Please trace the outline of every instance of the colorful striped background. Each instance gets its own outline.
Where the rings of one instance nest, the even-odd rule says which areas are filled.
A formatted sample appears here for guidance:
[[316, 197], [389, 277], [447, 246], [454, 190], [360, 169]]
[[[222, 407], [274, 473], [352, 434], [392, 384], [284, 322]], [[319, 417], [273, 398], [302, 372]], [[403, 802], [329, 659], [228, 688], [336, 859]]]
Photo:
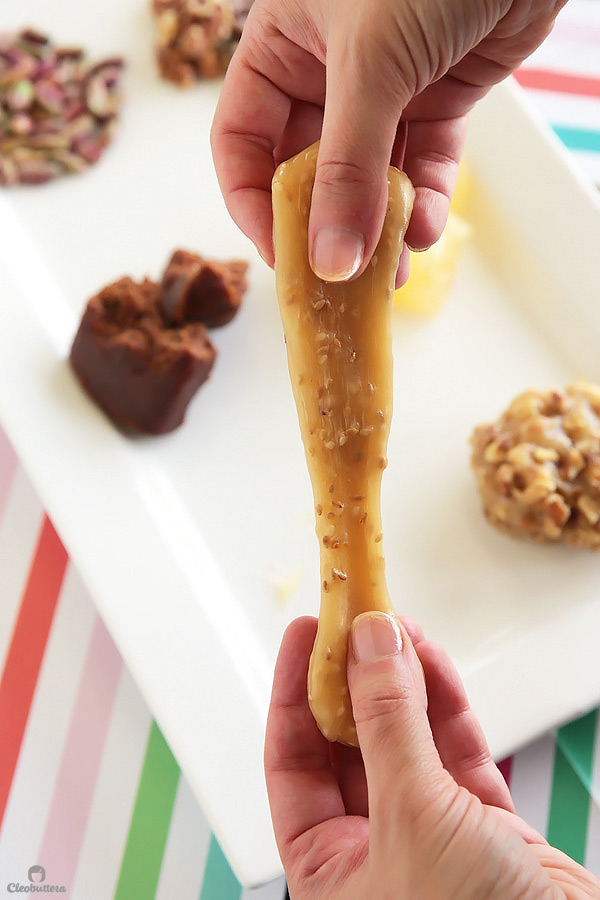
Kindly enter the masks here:
[[[254, 890], [241, 889], [163, 737], [134, 684], [8, 440], [0, 430], [0, 658], [4, 660], [0, 691], [0, 892], [9, 882], [27, 883], [27, 871], [32, 864], [44, 865], [48, 883], [65, 886], [72, 900], [166, 900], [177, 896], [178, 900], [282, 900], [286, 893], [283, 879]], [[596, 710], [502, 761], [501, 768], [512, 789], [518, 811], [556, 845], [600, 875], [600, 731]]]
[[561, 12], [551, 36], [525, 63], [516, 74], [517, 80], [527, 92], [534, 107], [571, 151], [577, 163], [596, 185], [600, 186], [600, 0], [571, 0]]
[[0, 659], [3, 668], [0, 683], [0, 893], [11, 882], [27, 884], [29, 866], [43, 864], [47, 883], [66, 886], [65, 896], [90, 900], [162, 900], [167, 898], [280, 900], [286, 895], [283, 878], [258, 890], [243, 890], [229, 867], [178, 766], [95, 609], [88, 594], [4, 433], [0, 432]]
[[[28, 884], [28, 868], [39, 863], [46, 869], [46, 883], [64, 885], [71, 900], [214, 900], [281, 900], [287, 895], [283, 878], [256, 890], [243, 889], [232, 872], [165, 741], [97, 613], [88, 594], [4, 433], [0, 431], [0, 826], [0, 893], [9, 882]], [[501, 764], [520, 813], [549, 840], [600, 875], [600, 729], [596, 710], [533, 743]], [[553, 35], [516, 75], [536, 108], [572, 152], [582, 171], [600, 187], [600, 0], [571, 0], [560, 16]]]

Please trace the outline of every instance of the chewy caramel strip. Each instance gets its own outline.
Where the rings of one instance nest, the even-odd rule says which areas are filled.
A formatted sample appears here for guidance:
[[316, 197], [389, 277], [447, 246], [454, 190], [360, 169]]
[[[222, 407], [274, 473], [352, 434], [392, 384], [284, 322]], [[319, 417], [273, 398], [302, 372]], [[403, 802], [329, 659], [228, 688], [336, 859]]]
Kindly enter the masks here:
[[381, 239], [364, 274], [348, 283], [325, 283], [310, 268], [308, 257], [308, 220], [319, 143], [279, 166], [273, 180], [273, 201], [276, 285], [287, 348], [288, 365], [313, 492], [320, 553], [321, 595], [318, 630], [311, 658], [308, 679], [309, 704], [320, 729], [327, 739], [357, 746], [357, 737], [347, 684], [346, 662], [349, 631], [353, 618], [364, 611], [393, 612], [386, 585], [381, 522], [381, 479], [385, 465], [392, 407], [391, 305], [396, 270], [415, 194], [407, 175], [390, 166], [388, 206]]

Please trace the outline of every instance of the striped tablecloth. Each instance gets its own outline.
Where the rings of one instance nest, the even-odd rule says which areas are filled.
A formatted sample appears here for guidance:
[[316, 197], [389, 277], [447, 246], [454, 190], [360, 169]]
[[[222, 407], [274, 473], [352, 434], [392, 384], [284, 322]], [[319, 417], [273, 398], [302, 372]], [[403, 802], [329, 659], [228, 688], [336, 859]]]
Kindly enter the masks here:
[[541, 117], [547, 122], [570, 150], [581, 169], [600, 188], [600, 0], [570, 0], [561, 12], [551, 35], [526, 62], [516, 74], [517, 80], [527, 92]]
[[[30, 869], [43, 865], [46, 885], [56, 885], [71, 900], [267, 900], [282, 900], [286, 894], [283, 877], [259, 889], [245, 889], [238, 883], [169, 749], [93, 605], [89, 595], [4, 432], [0, 431], [0, 828], [0, 894], [29, 885], [41, 876]], [[597, 710], [547, 735], [500, 764], [514, 794], [517, 810], [553, 843], [600, 875], [600, 733]], [[600, 0], [571, 0], [560, 16], [553, 34], [516, 75], [535, 107], [572, 152], [583, 173], [600, 187]]]
[[0, 897], [9, 885], [29, 885], [28, 872], [32, 865], [43, 865], [47, 884], [66, 887], [66, 897], [83, 900], [235, 900], [252, 897], [256, 900], [279, 900], [286, 895], [283, 878], [261, 889], [244, 892], [229, 867], [178, 766], [95, 608], [89, 595], [4, 432], [0, 431], [0, 655], [4, 667], [0, 687]]

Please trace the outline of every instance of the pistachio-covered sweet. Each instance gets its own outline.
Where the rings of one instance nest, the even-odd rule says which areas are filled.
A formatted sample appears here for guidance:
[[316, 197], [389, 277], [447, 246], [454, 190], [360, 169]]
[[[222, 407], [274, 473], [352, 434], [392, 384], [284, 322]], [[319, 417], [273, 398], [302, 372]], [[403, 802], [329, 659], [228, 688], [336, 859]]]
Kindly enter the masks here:
[[124, 60], [114, 57], [90, 64], [81, 48], [56, 46], [47, 35], [25, 28], [19, 32], [0, 35], [0, 185], [42, 184], [62, 175], [82, 172], [98, 161], [112, 140], [122, 99], [121, 80]]

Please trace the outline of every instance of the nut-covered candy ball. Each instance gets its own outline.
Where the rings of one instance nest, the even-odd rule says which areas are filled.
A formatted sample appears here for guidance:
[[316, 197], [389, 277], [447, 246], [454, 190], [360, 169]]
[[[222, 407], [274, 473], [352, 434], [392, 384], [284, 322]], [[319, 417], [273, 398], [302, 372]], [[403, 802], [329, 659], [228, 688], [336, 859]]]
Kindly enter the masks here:
[[569, 545], [594, 550], [600, 549], [600, 388], [580, 379], [564, 389], [541, 391], [530, 390], [516, 397], [496, 422], [476, 427], [472, 436], [472, 464], [486, 517], [491, 523], [510, 535], [540, 542], [561, 541]]

